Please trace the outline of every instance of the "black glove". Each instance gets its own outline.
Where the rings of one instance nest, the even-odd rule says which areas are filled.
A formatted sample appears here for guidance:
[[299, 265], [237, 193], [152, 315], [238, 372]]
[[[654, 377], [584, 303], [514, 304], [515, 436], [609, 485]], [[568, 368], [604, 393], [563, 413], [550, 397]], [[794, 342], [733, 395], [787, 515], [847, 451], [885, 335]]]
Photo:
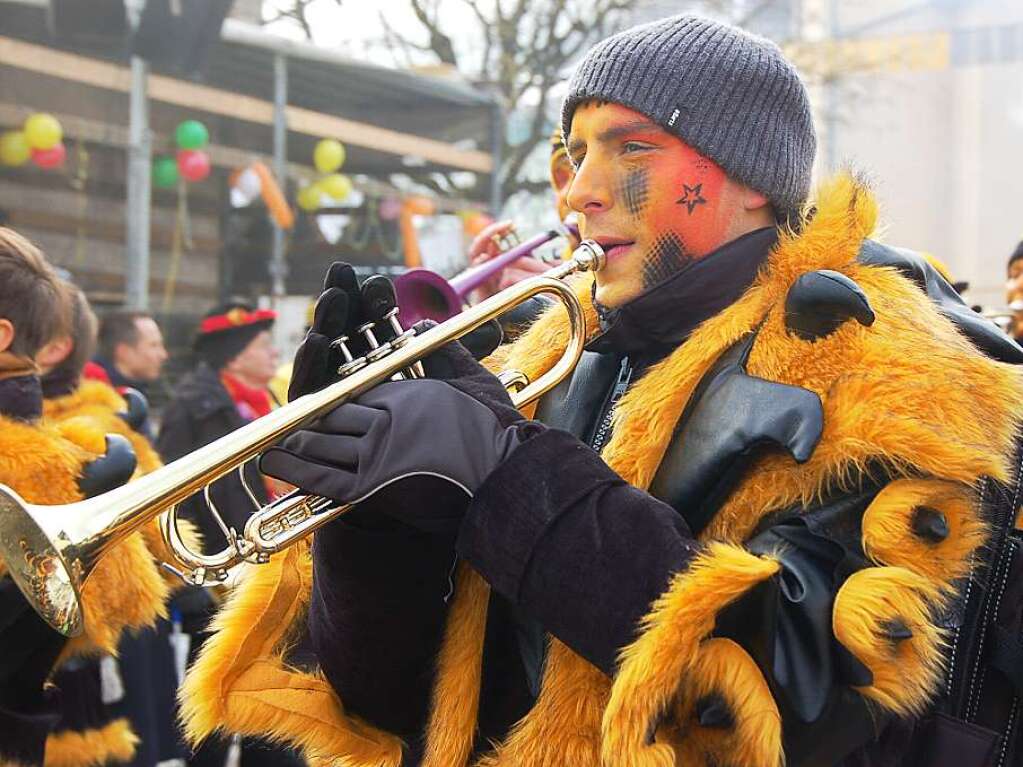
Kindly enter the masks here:
[[[381, 275], [373, 275], [360, 285], [352, 267], [345, 262], [334, 262], [324, 278], [324, 289], [316, 303], [313, 322], [295, 357], [288, 395], [289, 402], [302, 395], [319, 390], [339, 379], [337, 370], [345, 361], [340, 349], [331, 344], [342, 336], [348, 337], [347, 346], [354, 357], [358, 357], [370, 350], [358, 329], [368, 322], [375, 322], [374, 333], [380, 344], [395, 336], [388, 323], [379, 321], [395, 304], [395, 291], [389, 279]], [[490, 355], [502, 341], [501, 326], [496, 320], [492, 320], [463, 337], [462, 341], [476, 360]]]
[[[340, 406], [306, 430], [300, 431], [263, 455], [259, 465], [263, 472], [313, 492], [346, 503], [356, 503], [372, 496], [375, 508], [430, 533], [457, 529], [471, 496], [485, 479], [521, 442], [544, 427], [522, 419], [495, 378], [479, 368], [492, 381], [475, 371], [446, 381], [426, 379], [384, 383], [353, 402]], [[465, 350], [455, 348], [437, 353], [441, 362], [474, 362]]]
[[352, 339], [352, 344], [362, 349], [362, 343], [356, 329], [364, 323], [360, 290], [357, 278], [351, 266], [342, 262], [335, 262], [329, 269], [324, 280], [324, 289], [316, 303], [313, 322], [303, 342], [296, 353], [288, 394], [289, 402], [302, 395], [317, 391], [338, 380], [337, 368], [344, 362], [340, 351], [330, 345], [338, 337], [346, 335]]

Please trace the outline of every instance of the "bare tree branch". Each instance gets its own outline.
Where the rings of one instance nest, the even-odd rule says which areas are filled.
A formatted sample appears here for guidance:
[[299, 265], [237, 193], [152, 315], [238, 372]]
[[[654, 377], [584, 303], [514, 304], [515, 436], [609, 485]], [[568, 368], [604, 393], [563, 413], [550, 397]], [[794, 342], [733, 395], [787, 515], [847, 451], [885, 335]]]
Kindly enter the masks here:
[[440, 30], [437, 20], [436, 3], [434, 4], [432, 18], [423, 5], [421, 0], [409, 0], [412, 9], [417, 19], [429, 34], [429, 47], [442, 62], [458, 68], [458, 63], [451, 38]]
[[[280, 21], [289, 21], [300, 27], [308, 40], [313, 41], [312, 26], [308, 18], [308, 8], [315, 0], [287, 0], [286, 4], [275, 9], [274, 15], [263, 19], [263, 24], [270, 24]], [[341, 6], [342, 0], [335, 0], [337, 5]]]
[[[439, 62], [459, 65], [462, 73], [472, 81], [491, 84], [498, 93], [507, 113], [528, 113], [522, 136], [514, 136], [514, 145], [505, 137], [502, 148], [502, 167], [498, 170], [504, 196], [523, 189], [542, 189], [547, 182], [545, 172], [542, 178], [530, 178], [530, 159], [539, 145], [546, 144], [554, 116], [550, 107], [550, 90], [560, 82], [579, 55], [622, 21], [639, 0], [458, 0], [459, 4], [469, 10], [473, 23], [470, 28], [455, 29], [445, 25], [440, 10], [449, 0], [406, 0], [422, 35], [398, 33], [391, 25], [386, 25], [385, 45], [407, 61], [412, 53], [426, 52]], [[465, 45], [460, 41], [477, 42], [482, 49], [481, 57], [472, 56], [472, 68], [464, 55]]]

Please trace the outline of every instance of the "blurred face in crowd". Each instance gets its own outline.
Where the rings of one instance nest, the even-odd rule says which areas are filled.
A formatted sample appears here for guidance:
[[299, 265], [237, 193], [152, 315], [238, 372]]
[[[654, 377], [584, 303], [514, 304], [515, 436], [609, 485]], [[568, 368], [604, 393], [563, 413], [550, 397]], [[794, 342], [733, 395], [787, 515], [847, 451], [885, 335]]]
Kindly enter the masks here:
[[[1008, 270], [1006, 288], [1006, 303], [1011, 305], [1015, 301], [1023, 301], [1023, 258], [1014, 259], [1009, 265]], [[1008, 329], [1015, 339], [1023, 338], [1023, 312], [1015, 312], [1011, 323]]]
[[555, 194], [556, 206], [559, 218], [562, 222], [571, 212], [567, 199], [568, 191], [574, 176], [574, 169], [565, 149], [562, 144], [558, 144], [552, 154], [550, 164], [550, 179], [552, 188]]
[[224, 367], [225, 372], [235, 376], [248, 385], [254, 387], [265, 387], [273, 378], [279, 363], [279, 354], [273, 342], [272, 336], [269, 330], [263, 330], [241, 352]]
[[568, 205], [580, 215], [581, 236], [601, 243], [607, 255], [607, 265], [596, 273], [596, 300], [609, 308], [622, 305], [728, 242], [754, 229], [775, 224], [771, 208], [763, 195], [730, 179], [718, 165], [638, 112], [617, 104], [588, 101], [575, 110], [568, 139], [568, 152], [576, 171], [567, 193]]
[[142, 381], [154, 381], [159, 377], [163, 363], [167, 360], [168, 356], [159, 326], [152, 318], [142, 317], [135, 319], [137, 338], [134, 344], [120, 343], [114, 350], [114, 363], [118, 370], [127, 377]]

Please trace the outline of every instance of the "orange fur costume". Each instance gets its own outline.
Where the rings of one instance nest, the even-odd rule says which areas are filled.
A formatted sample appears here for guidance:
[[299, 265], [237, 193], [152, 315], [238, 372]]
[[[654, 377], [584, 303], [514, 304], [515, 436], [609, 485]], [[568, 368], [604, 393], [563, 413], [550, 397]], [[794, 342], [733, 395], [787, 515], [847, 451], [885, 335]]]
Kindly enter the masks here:
[[[137, 458], [136, 476], [149, 473], [163, 465], [156, 451], [145, 437], [132, 429], [122, 416], [128, 409], [128, 404], [120, 394], [105, 382], [86, 379], [70, 394], [44, 401], [43, 420], [63, 432], [80, 430], [84, 433], [101, 434], [118, 434], [128, 439]], [[45, 767], [85, 767], [96, 764], [111, 764], [129, 762], [134, 756], [138, 739], [128, 719], [118, 718], [91, 729], [56, 731], [47, 738]], [[166, 594], [183, 585], [177, 576], [159, 567], [160, 561], [174, 561], [161, 535], [158, 522], [154, 519], [131, 538], [135, 547], [142, 540], [151, 560], [143, 570], [144, 579], [151, 579], [154, 567], [167, 588], [160, 590], [160, 613], [162, 617]], [[190, 522], [180, 521], [179, 530], [185, 540], [197, 545], [198, 536]]]
[[[779, 571], [776, 559], [749, 553], [742, 545], [766, 516], [795, 505], [805, 508], [835, 488], [851, 489], [869, 466], [881, 464], [892, 479], [863, 515], [863, 547], [874, 564], [846, 580], [834, 601], [833, 634], [872, 672], [872, 682], [858, 691], [877, 708], [902, 715], [925, 710], [941, 677], [943, 637], [929, 616], [950, 595], [985, 533], [975, 511], [976, 486], [983, 477], [1009, 481], [1015, 434], [1023, 418], [1023, 378], [1016, 369], [981, 355], [916, 287], [893, 268], [867, 266], [856, 261], [862, 243], [875, 228], [875, 200], [858, 180], [843, 174], [819, 190], [816, 213], [799, 235], [783, 231], [763, 271], [742, 298], [698, 328], [686, 343], [646, 373], [619, 402], [612, 438], [601, 453], [608, 465], [637, 488], [648, 488], [673, 435], [676, 424], [701, 379], [724, 352], [757, 327], [760, 331], [746, 368], [750, 375], [807, 389], [821, 397], [825, 430], [813, 455], [802, 465], [780, 452], [761, 456], [702, 532], [703, 550], [652, 606], [635, 641], [623, 651], [617, 675], [612, 680], [553, 638], [541, 690], [534, 706], [479, 767], [663, 767], [733, 763], [751, 767], [781, 767], [785, 760], [779, 711], [758, 667], [737, 643], [711, 636], [718, 612]], [[302, 619], [309, 597], [311, 565], [307, 546], [301, 546], [252, 571], [217, 620], [217, 631], [188, 675], [181, 697], [188, 735], [196, 741], [219, 729], [280, 739], [302, 748], [313, 764], [399, 765], [401, 742], [353, 716], [322, 677], [289, 669], [283, 659], [291, 631]], [[424, 766], [466, 767], [474, 740], [488, 587], [477, 574], [462, 564], [440, 654]], [[847, 321], [829, 336], [811, 342], [786, 332], [784, 303], [788, 291], [800, 275], [822, 268], [839, 272], [859, 284], [878, 316], [870, 327]], [[493, 361], [534, 376], [548, 368], [565, 347], [567, 331], [562, 309], [553, 309]], [[913, 510], [925, 505], [942, 512], [951, 532], [943, 542], [926, 544], [912, 535]], [[704, 728], [693, 714], [696, 701], [711, 693], [722, 696], [734, 720], [728, 728]], [[883, 628], [892, 619], [913, 627], [912, 637], [893, 647]], [[576, 286], [594, 328], [588, 280]]]
[[[50, 505], [72, 502], [83, 499], [76, 482], [84, 467], [105, 452], [105, 434], [118, 434], [129, 439], [138, 461], [137, 473], [146, 473], [162, 465], [153, 447], [117, 414], [128, 410], [124, 399], [106, 383], [87, 381], [70, 395], [45, 401], [42, 421], [36, 425], [0, 418], [0, 481], [14, 489], [28, 502]], [[165, 616], [165, 602], [174, 584], [171, 576], [158, 568], [157, 562], [167, 556], [155, 522], [127, 538], [101, 559], [82, 590], [85, 633], [69, 641], [55, 668], [74, 655], [116, 654], [120, 633], [152, 626], [157, 617]], [[52, 733], [47, 740], [44, 764], [48, 767], [122, 763], [132, 760], [138, 740], [127, 719], [119, 718], [93, 729]]]

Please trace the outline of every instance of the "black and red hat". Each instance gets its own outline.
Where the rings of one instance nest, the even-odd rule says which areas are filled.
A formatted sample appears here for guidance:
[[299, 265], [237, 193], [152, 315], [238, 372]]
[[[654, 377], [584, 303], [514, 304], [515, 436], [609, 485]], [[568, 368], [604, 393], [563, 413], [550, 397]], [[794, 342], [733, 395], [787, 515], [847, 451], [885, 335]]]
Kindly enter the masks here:
[[218, 370], [243, 351], [259, 333], [270, 328], [278, 316], [275, 311], [266, 309], [254, 309], [250, 304], [240, 301], [230, 301], [215, 307], [208, 312], [200, 323], [193, 345], [196, 355]]

